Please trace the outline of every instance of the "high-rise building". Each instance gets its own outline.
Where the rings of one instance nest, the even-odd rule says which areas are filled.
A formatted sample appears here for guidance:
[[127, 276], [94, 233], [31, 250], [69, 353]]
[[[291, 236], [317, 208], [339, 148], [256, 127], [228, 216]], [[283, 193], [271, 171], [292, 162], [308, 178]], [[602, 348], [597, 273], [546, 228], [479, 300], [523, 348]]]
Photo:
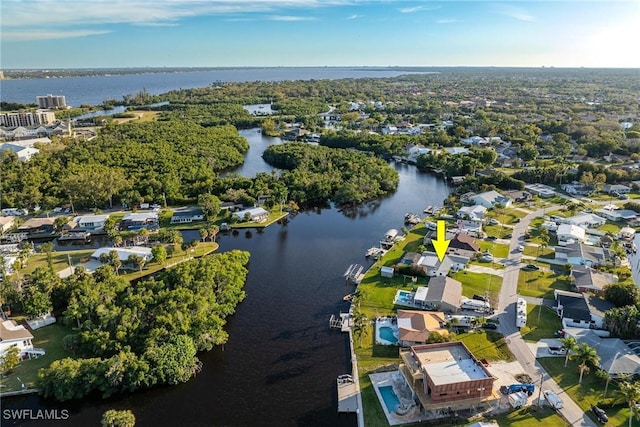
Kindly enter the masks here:
[[65, 96], [56, 95], [56, 96], [50, 94], [45, 96], [37, 96], [36, 101], [40, 109], [41, 108], [47, 109], [50, 108], [66, 108], [66, 101]]
[[35, 112], [24, 112], [0, 113], [0, 126], [8, 127], [29, 126], [48, 125], [55, 122], [55, 114], [50, 111], [45, 111], [39, 110]]

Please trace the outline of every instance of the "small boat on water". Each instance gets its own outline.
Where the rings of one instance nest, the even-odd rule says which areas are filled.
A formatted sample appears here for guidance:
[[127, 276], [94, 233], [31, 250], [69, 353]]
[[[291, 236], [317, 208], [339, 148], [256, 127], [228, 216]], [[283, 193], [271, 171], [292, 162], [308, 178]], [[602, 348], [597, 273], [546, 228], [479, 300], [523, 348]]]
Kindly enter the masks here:
[[377, 247], [373, 247], [369, 249], [368, 249], [365, 254], [365, 257], [375, 256], [379, 255], [382, 251], [382, 249]]
[[424, 209], [423, 212], [427, 214], [429, 214], [433, 213], [433, 206], [430, 205]]
[[411, 213], [407, 213], [404, 218], [405, 225], [406, 224], [415, 225], [419, 223], [420, 223], [421, 219], [415, 214]]

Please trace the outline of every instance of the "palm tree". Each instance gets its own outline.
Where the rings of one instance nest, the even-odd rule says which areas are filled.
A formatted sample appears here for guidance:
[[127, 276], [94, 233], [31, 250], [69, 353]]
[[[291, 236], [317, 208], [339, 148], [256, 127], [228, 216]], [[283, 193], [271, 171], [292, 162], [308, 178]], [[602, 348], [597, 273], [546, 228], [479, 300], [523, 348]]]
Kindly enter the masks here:
[[355, 336], [359, 337], [360, 343], [360, 347], [362, 347], [362, 339], [364, 335], [367, 335], [368, 331], [368, 320], [365, 315], [358, 311], [354, 311], [352, 330]]
[[570, 336], [565, 337], [567, 338], [560, 339], [560, 341], [565, 349], [566, 349], [566, 354], [564, 367], [566, 367], [568, 363], [569, 357], [571, 354], [575, 352], [578, 346], [578, 344], [574, 337]]
[[579, 384], [581, 384], [583, 377], [584, 372], [589, 370], [591, 366], [592, 368], [598, 365], [600, 358], [597, 352], [594, 348], [590, 346], [586, 343], [580, 343], [574, 353], [570, 357], [572, 360], [576, 359], [580, 371]]
[[632, 419], [634, 415], [640, 420], [640, 411], [636, 404], [640, 402], [640, 382], [635, 381], [633, 382], [627, 381], [623, 381], [618, 384], [618, 388], [617, 393], [622, 396], [629, 406], [630, 411], [629, 418], [629, 427], [633, 426], [632, 425]]

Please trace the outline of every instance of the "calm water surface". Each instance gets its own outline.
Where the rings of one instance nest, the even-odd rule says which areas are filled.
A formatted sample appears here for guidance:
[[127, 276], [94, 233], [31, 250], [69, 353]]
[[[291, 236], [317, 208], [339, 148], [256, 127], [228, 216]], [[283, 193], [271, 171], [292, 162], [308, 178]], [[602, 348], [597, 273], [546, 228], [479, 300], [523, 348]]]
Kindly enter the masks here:
[[156, 95], [168, 92], [172, 90], [204, 87], [220, 82], [276, 81], [378, 77], [393, 77], [404, 74], [413, 74], [411, 72], [380, 68], [315, 67], [283, 68], [253, 68], [221, 69], [206, 71], [200, 71], [144, 74], [78, 77], [0, 80], [0, 100], [8, 102], [34, 103], [37, 96], [49, 94], [58, 95], [65, 95], [67, 104], [77, 107], [84, 104], [98, 105], [109, 99], [122, 100], [123, 95], [132, 94], [145, 90], [151, 94]]
[[[428, 205], [440, 205], [450, 190], [435, 176], [418, 173], [414, 167], [397, 165], [401, 184], [394, 195], [356, 210], [347, 215], [332, 208], [318, 209], [298, 214], [285, 225], [277, 223], [261, 232], [254, 230], [219, 237], [222, 251], [238, 248], [251, 252], [246, 300], [239, 305], [236, 313], [228, 322], [229, 341], [224, 347], [199, 355], [203, 363], [202, 372], [188, 383], [145, 391], [104, 401], [96, 400], [73, 404], [56, 404], [45, 402], [36, 396], [11, 400], [3, 407], [22, 408], [68, 408], [72, 417], [66, 421], [29, 422], [22, 425], [44, 425], [79, 426], [98, 425], [102, 412], [112, 408], [133, 410], [138, 426], [356, 426], [355, 415], [337, 414], [335, 377], [350, 370], [347, 336], [328, 329], [329, 316], [349, 307], [341, 298], [354, 289], [345, 285], [342, 275], [351, 262], [369, 265], [364, 256], [366, 249], [377, 243], [387, 229], [402, 227], [405, 212], [420, 212]], [[248, 176], [271, 169], [259, 156], [270, 140], [254, 130], [241, 132], [250, 140], [251, 148], [240, 171]]]

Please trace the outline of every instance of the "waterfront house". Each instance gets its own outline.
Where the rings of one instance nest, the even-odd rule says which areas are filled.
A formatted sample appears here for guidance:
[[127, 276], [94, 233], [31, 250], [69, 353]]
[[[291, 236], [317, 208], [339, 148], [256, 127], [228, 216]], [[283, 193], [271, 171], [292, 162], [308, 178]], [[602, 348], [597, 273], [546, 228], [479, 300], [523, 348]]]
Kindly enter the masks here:
[[444, 327], [446, 320], [444, 313], [440, 312], [431, 312], [412, 310], [403, 310], [399, 309], [397, 312], [398, 338], [399, 345], [403, 347], [426, 343], [431, 333], [436, 332], [442, 335], [448, 335], [448, 330]]
[[477, 410], [483, 405], [495, 402], [500, 397], [493, 389], [496, 378], [479, 362], [462, 342], [447, 342], [443, 343], [419, 345], [400, 350], [400, 358], [399, 371], [404, 380], [424, 409], [428, 411], [443, 408], [449, 410], [461, 410], [473, 408]]
[[136, 255], [144, 258], [147, 262], [151, 261], [153, 257], [151, 248], [139, 246], [132, 246], [128, 247], [103, 247], [98, 249], [92, 253], [91, 258], [96, 260], [100, 260], [100, 256], [105, 253], [107, 254], [114, 250], [117, 253], [119, 258], [122, 263], [126, 263], [128, 260], [130, 255]]
[[500, 204], [507, 208], [511, 206], [512, 200], [504, 196], [496, 191], [490, 191], [474, 195], [468, 199], [476, 205], [481, 205], [489, 209], [494, 207], [498, 204]]
[[158, 221], [158, 214], [155, 212], [150, 212], [146, 213], [130, 213], [124, 216], [119, 225], [119, 230], [134, 231], [145, 229], [152, 231], [153, 230], [157, 230], [159, 228]]
[[563, 327], [572, 327], [598, 329], [602, 329], [605, 312], [615, 307], [612, 303], [599, 298], [592, 294], [570, 292], [555, 289], [554, 292], [556, 303], [555, 309], [562, 322]]
[[557, 229], [557, 239], [559, 245], [564, 245], [576, 242], [584, 242], [586, 238], [586, 231], [584, 228], [571, 224], [560, 224]]
[[105, 223], [109, 217], [109, 215], [87, 215], [83, 216], [80, 216], [75, 219], [77, 225], [73, 230], [83, 230], [95, 232], [101, 231], [104, 229]]
[[572, 268], [571, 274], [574, 278], [574, 287], [578, 292], [585, 293], [592, 293], [601, 298], [604, 294], [604, 289], [606, 286], [617, 282], [618, 280], [617, 276], [599, 272], [587, 266], [577, 265]]
[[417, 304], [421, 304], [424, 308], [450, 313], [455, 313], [458, 309], [462, 295], [462, 283], [447, 276], [437, 276], [430, 279], [426, 292], [423, 296], [416, 294], [413, 301]]
[[263, 208], [259, 207], [255, 208], [247, 209], [235, 212], [232, 214], [236, 217], [241, 221], [247, 221], [247, 220], [255, 222], [263, 222], [268, 220], [269, 216], [269, 212]]
[[611, 258], [609, 251], [600, 247], [586, 245], [579, 242], [568, 244], [564, 247], [558, 246], [555, 250], [555, 260], [562, 263], [574, 265], [583, 265], [591, 267], [595, 265], [602, 265], [607, 258]]
[[605, 371], [613, 377], [633, 375], [640, 375], [640, 352], [638, 349], [632, 350], [627, 343], [617, 338], [609, 338], [600, 334], [602, 331], [596, 331], [588, 329], [568, 327], [564, 329], [567, 335], [575, 338], [578, 343], [585, 343], [596, 350], [600, 359], [599, 364], [599, 368]]
[[197, 207], [182, 207], [174, 210], [170, 221], [171, 224], [191, 223], [197, 221], [202, 221], [204, 218], [204, 214], [201, 208]]
[[422, 269], [426, 276], [446, 276], [450, 270], [457, 271], [464, 269], [469, 261], [469, 258], [462, 256], [445, 255], [442, 261], [440, 261], [436, 253], [429, 251], [424, 251], [415, 266]]
[[27, 238], [38, 238], [51, 237], [55, 235], [55, 225], [54, 227], [55, 219], [53, 218], [30, 218], [17, 228], [17, 233], [25, 233]]
[[0, 323], [0, 358], [4, 356], [11, 347], [17, 347], [19, 351], [19, 356], [22, 360], [33, 348], [32, 342], [33, 336], [24, 326], [16, 324], [16, 322], [12, 320], [5, 320]]
[[457, 229], [451, 229], [451, 231], [454, 231], [458, 234], [467, 234], [471, 236], [478, 237], [483, 237], [483, 233], [482, 230], [483, 224], [482, 220], [478, 219], [468, 219], [462, 220], [460, 219], [456, 221], [456, 225]]

